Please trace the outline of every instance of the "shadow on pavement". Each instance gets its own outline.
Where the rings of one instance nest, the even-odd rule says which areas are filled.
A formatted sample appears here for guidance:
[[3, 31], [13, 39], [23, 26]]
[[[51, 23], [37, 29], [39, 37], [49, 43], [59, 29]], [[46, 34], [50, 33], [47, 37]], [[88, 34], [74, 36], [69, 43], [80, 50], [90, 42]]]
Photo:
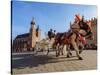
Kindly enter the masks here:
[[54, 58], [54, 56], [40, 55], [36, 56], [30, 55], [28, 56], [23, 56], [23, 59], [12, 60], [12, 69], [17, 68], [18, 69], [22, 69], [26, 67], [31, 67], [29, 68], [35, 67], [39, 67], [37, 66], [45, 64], [50, 63], [54, 63], [68, 61], [76, 61], [79, 59], [67, 59], [66, 57], [62, 57]]

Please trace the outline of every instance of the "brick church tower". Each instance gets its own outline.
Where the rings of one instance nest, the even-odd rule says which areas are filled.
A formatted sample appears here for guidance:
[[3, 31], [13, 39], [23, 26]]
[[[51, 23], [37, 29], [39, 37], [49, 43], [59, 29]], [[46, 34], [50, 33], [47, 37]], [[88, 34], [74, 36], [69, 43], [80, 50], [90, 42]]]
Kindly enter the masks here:
[[34, 47], [36, 43], [36, 42], [40, 40], [40, 32], [39, 25], [36, 29], [36, 24], [34, 18], [32, 18], [32, 20], [30, 24], [31, 24], [30, 31], [30, 47], [33, 48], [34, 48]]
[[36, 41], [36, 27], [35, 23], [34, 18], [33, 18], [30, 24], [31, 24], [30, 31], [30, 47], [33, 48], [34, 48]]
[[39, 27], [39, 25], [36, 29], [36, 24], [34, 19], [34, 17], [30, 23], [32, 25], [30, 26], [29, 33], [25, 33], [20, 35], [17, 35], [13, 41], [13, 46], [12, 47], [13, 51], [20, 52], [25, 51], [29, 51], [34, 49], [36, 42], [39, 42], [40, 40], [40, 32], [41, 34]]

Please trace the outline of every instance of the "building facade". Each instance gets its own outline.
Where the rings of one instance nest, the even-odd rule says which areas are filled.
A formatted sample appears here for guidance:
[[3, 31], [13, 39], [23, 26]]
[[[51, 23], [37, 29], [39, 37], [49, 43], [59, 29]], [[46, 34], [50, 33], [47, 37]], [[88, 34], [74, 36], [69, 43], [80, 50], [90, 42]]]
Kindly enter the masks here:
[[97, 49], [97, 18], [92, 18], [90, 19], [91, 23], [91, 26], [94, 38], [95, 39], [91, 40], [85, 39], [87, 40], [88, 48], [94, 49], [92, 48]]
[[36, 42], [40, 40], [40, 32], [41, 34], [39, 27], [39, 25], [36, 29], [36, 24], [34, 18], [33, 18], [30, 24], [31, 25], [29, 31], [29, 33], [25, 33], [20, 35], [17, 35], [15, 39], [13, 41], [12, 50], [15, 52], [28, 51], [29, 51], [33, 50], [36, 43]]

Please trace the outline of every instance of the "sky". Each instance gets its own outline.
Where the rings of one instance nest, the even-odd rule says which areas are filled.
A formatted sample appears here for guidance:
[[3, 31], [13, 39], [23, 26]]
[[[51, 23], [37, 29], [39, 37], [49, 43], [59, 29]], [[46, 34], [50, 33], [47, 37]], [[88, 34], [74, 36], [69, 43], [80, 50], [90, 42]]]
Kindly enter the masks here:
[[78, 13], [81, 15], [84, 15], [84, 18], [88, 20], [89, 19], [94, 18], [92, 17], [97, 17], [97, 6], [93, 5], [81, 5], [73, 4], [51, 3], [35, 2], [31, 1], [33, 2], [23, 1], [13, 1], [12, 4], [12, 8], [11, 6], [12, 12], [12, 39], [13, 39], [18, 35], [26, 33], [28, 33], [31, 25], [30, 24], [31, 21], [33, 17], [34, 17], [36, 24], [36, 28], [39, 24], [39, 28], [41, 29], [41, 37], [43, 38], [45, 35], [49, 30], [51, 28], [55, 30], [57, 31], [55, 32], [64, 32], [68, 31], [70, 27], [69, 23], [73, 21], [74, 19], [74, 15]]

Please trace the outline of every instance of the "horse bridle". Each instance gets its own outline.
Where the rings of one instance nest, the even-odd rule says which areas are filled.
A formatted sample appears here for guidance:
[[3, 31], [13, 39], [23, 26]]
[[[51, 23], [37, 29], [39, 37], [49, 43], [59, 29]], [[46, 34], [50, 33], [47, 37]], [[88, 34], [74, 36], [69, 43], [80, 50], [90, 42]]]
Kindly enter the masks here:
[[[91, 30], [87, 24], [85, 22], [81, 21], [80, 20], [79, 25], [80, 29], [84, 29], [82, 30], [86, 31], [86, 35], [83, 36], [93, 35], [91, 34], [93, 34]], [[82, 23], [83, 23], [83, 24], [82, 25]], [[84, 28], [84, 26], [85, 26], [85, 27]]]

